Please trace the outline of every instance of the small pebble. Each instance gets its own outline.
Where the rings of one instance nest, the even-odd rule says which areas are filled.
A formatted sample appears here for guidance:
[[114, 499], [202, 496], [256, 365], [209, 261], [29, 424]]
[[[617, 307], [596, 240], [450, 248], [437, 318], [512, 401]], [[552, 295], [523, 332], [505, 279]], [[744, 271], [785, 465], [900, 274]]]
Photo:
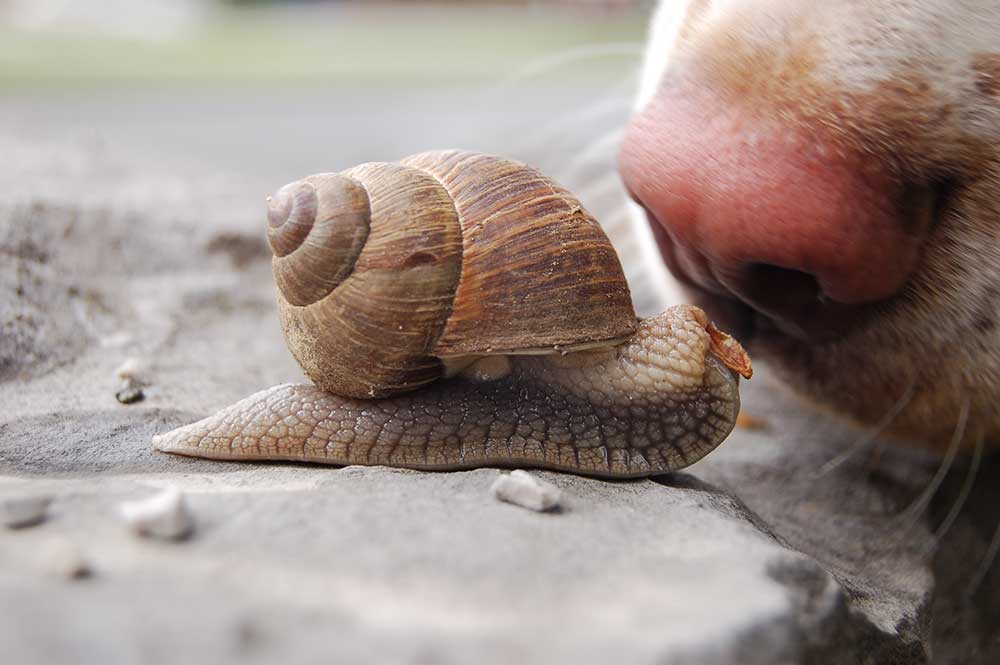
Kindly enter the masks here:
[[560, 489], [550, 483], [541, 480], [523, 470], [516, 470], [508, 474], [500, 474], [491, 486], [492, 495], [497, 499], [539, 512], [549, 511], [559, 508], [562, 502], [562, 493]]
[[123, 404], [132, 404], [143, 400], [145, 396], [141, 386], [131, 379], [125, 379], [122, 383], [119, 389], [115, 394], [116, 399]]
[[120, 386], [115, 395], [117, 400], [123, 404], [131, 404], [141, 401], [146, 397], [143, 388], [150, 384], [149, 369], [146, 363], [138, 357], [130, 356], [124, 360], [115, 372], [116, 376], [121, 382]]
[[53, 499], [47, 495], [31, 495], [27, 496], [11, 496], [0, 499], [0, 517], [7, 528], [23, 528], [39, 524], [45, 520], [48, 508]]
[[89, 577], [92, 573], [92, 568], [80, 550], [72, 543], [66, 540], [56, 540], [43, 547], [41, 554], [41, 559], [46, 571], [59, 577], [71, 580]]
[[125, 359], [119, 367], [115, 370], [116, 377], [122, 380], [132, 380], [135, 384], [143, 385], [147, 383], [149, 379], [148, 375], [149, 373], [145, 362], [139, 358], [134, 356], [130, 356]]
[[194, 528], [194, 520], [180, 489], [172, 486], [151, 497], [121, 504], [120, 512], [125, 522], [139, 535], [166, 540], [180, 540], [191, 534]]

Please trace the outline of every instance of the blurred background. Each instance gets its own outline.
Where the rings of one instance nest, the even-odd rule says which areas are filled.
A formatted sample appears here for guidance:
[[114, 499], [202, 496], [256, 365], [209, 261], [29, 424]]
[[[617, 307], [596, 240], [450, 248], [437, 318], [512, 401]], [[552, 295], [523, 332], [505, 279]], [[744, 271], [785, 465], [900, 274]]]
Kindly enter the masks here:
[[8, 165], [0, 183], [17, 192], [38, 185], [31, 164], [45, 147], [75, 145], [85, 152], [108, 150], [135, 167], [144, 164], [155, 170], [198, 169], [235, 176], [260, 195], [307, 173], [341, 169], [366, 160], [389, 160], [424, 149], [458, 147], [497, 152], [533, 161], [613, 215], [617, 181], [612, 172], [614, 147], [628, 113], [640, 59], [649, 3], [627, 0], [474, 1], [436, 2], [279, 2], [224, 0], [0, 0], [0, 131], [21, 163]]
[[[0, 0], [0, 155], [0, 194], [5, 201], [146, 210], [157, 200], [224, 192], [233, 205], [213, 205], [210, 222], [256, 233], [259, 218], [221, 219], [217, 210], [258, 201], [281, 185], [310, 173], [343, 169], [363, 161], [392, 160], [421, 150], [456, 147], [498, 153], [531, 162], [575, 192], [606, 227], [621, 251], [631, 252], [625, 200], [615, 169], [615, 153], [634, 95], [651, 0], [570, 0], [417, 2], [196, 0]], [[629, 275], [634, 290], [642, 288], [643, 275]]]

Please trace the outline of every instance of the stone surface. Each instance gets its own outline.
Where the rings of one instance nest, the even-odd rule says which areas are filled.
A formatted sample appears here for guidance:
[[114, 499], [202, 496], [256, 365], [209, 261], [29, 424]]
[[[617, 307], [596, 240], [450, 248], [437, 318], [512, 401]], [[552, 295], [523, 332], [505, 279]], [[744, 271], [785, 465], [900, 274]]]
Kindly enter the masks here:
[[[644, 481], [610, 482], [532, 471], [565, 493], [565, 511], [539, 514], [488, 498], [496, 469], [437, 474], [376, 468], [218, 463], [154, 453], [149, 438], [270, 385], [301, 378], [277, 328], [266, 252], [262, 252], [263, 193], [302, 174], [449, 144], [505, 152], [546, 165], [572, 161], [549, 143], [520, 152], [501, 138], [476, 140], [470, 128], [487, 126], [483, 115], [464, 125], [440, 119], [445, 102], [470, 110], [457, 93], [413, 93], [405, 107], [358, 93], [360, 108], [346, 109], [332, 96], [302, 94], [281, 114], [351, 113], [350, 123], [315, 125], [338, 135], [266, 131], [279, 115], [267, 97], [238, 104], [203, 98], [198, 117], [223, 117], [237, 107], [241, 122], [228, 136], [224, 125], [146, 137], [138, 127], [179, 122], [162, 98], [68, 104], [78, 121], [50, 109], [14, 124], [17, 102], [0, 109], [0, 148], [8, 158], [0, 177], [0, 492], [55, 495], [51, 518], [39, 527], [0, 534], [0, 644], [9, 663], [288, 662], [749, 664], [806, 663], [1000, 663], [1000, 573], [983, 563], [1000, 515], [1000, 461], [958, 462], [935, 488], [937, 460], [895, 448], [855, 453], [839, 466], [823, 467], [866, 435], [787, 396], [763, 368], [743, 390], [747, 412], [768, 426], [738, 429], [724, 446], [684, 473]], [[174, 485], [183, 490], [200, 522], [193, 537], [178, 544], [135, 538], [121, 526], [116, 506]], [[115, 400], [116, 370], [130, 357], [141, 357], [153, 379], [142, 401], [125, 407]], [[569, 102], [548, 90], [531, 110], [515, 100], [494, 100], [490, 116], [528, 125]], [[37, 561], [55, 543], [67, 544], [94, 574], [72, 582]], [[103, 132], [110, 146], [73, 138], [66, 126]], [[227, 151], [224, 168], [212, 168], [220, 145]], [[364, 146], [364, 136], [380, 136], [379, 150]], [[344, 147], [330, 164], [329, 145]]]

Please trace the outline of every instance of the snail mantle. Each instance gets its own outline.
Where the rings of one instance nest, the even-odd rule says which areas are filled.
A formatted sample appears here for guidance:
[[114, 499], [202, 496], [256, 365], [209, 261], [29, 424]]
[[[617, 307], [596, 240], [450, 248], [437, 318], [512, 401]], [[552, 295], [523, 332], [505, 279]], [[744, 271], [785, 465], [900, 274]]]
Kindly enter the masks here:
[[261, 391], [205, 419], [153, 438], [155, 448], [170, 453], [226, 460], [284, 460], [337, 464], [364, 464], [442, 470], [488, 466], [548, 468], [601, 477], [637, 477], [665, 473], [694, 463], [716, 448], [732, 430], [739, 410], [739, 375], [751, 378], [751, 361], [737, 341], [715, 328], [701, 309], [683, 304], [644, 321], [637, 319], [618, 256], [600, 226], [573, 195], [531, 167], [512, 160], [463, 150], [420, 153], [393, 163], [368, 163], [337, 173], [313, 175], [285, 186], [268, 200], [268, 234], [278, 295], [278, 314], [290, 350], [314, 385], [282, 385]]

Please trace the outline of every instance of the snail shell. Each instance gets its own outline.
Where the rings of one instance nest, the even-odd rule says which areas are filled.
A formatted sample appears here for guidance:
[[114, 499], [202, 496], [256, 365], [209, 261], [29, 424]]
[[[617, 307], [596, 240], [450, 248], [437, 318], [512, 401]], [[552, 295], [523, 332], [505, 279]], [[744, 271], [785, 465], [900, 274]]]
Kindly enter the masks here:
[[571, 194], [534, 169], [520, 162], [458, 150], [421, 153], [393, 163], [368, 163], [337, 173], [314, 175], [285, 186], [269, 202], [269, 241], [274, 253], [273, 270], [278, 289], [280, 319], [290, 350], [314, 384], [337, 395], [362, 398], [384, 397], [421, 387], [485, 355], [549, 354], [618, 344], [635, 334], [637, 321], [619, 259], [600, 226]]

